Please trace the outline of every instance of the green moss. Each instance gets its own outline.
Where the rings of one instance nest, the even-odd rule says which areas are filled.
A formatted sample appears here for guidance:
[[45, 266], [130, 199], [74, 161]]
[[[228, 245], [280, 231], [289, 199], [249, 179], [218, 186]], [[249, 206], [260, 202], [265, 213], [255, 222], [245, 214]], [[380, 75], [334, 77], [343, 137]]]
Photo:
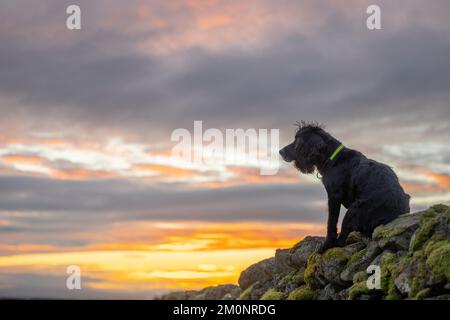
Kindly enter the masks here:
[[348, 236], [346, 242], [346, 244], [352, 244], [364, 242], [368, 240], [368, 239], [365, 238], [360, 232], [356, 231], [352, 231]]
[[304, 280], [310, 287], [315, 288], [318, 286], [317, 280], [316, 280], [315, 276], [321, 257], [318, 253], [314, 253], [308, 257], [307, 266], [304, 273]]
[[401, 294], [395, 285], [395, 279], [403, 273], [406, 273], [409, 287], [408, 297], [414, 299], [420, 291], [426, 288], [429, 277], [429, 271], [425, 263], [426, 257], [422, 249], [411, 255], [404, 256], [399, 258], [394, 255], [390, 254], [382, 258], [381, 265], [381, 286], [386, 295], [386, 299], [390, 300], [403, 299]]
[[386, 252], [383, 256], [380, 263], [381, 273], [381, 287], [383, 291], [387, 293], [389, 289], [389, 285], [391, 278], [391, 276], [395, 268], [397, 260], [398, 260], [396, 255], [390, 252]]
[[292, 279], [295, 273], [295, 271], [293, 272], [291, 272], [285, 275], [282, 279], [278, 281], [278, 286], [282, 287], [287, 285], [288, 284], [292, 282]]
[[387, 300], [404, 299], [395, 285], [395, 279], [402, 274], [407, 276], [407, 282], [409, 286], [408, 297], [411, 299], [415, 299], [419, 293], [425, 289], [429, 281], [430, 273], [429, 269], [426, 264], [426, 256], [423, 249], [409, 255], [398, 257], [394, 254], [390, 253], [385, 254], [381, 260], [380, 266], [381, 268], [381, 286]]
[[165, 295], [164, 299], [167, 300], [182, 300], [186, 299], [186, 293], [184, 292], [172, 292]]
[[260, 299], [261, 300], [281, 300], [283, 293], [275, 290], [276, 289], [270, 288], [264, 293]]
[[403, 298], [395, 286], [394, 279], [395, 281], [395, 277], [393, 276], [392, 275], [389, 279], [388, 285], [388, 289], [387, 293], [386, 300], [398, 300], [403, 299]]
[[422, 225], [416, 232], [413, 240], [410, 247], [410, 251], [415, 251], [421, 248], [425, 242], [429, 239], [433, 231], [435, 226], [439, 223], [439, 216], [434, 212], [431, 213], [427, 215], [423, 215], [421, 221]]
[[[394, 228], [385, 226], [386, 225], [381, 225], [376, 228], [373, 233], [372, 238], [377, 239], [389, 238], [397, 236], [403, 233], [405, 229], [401, 227]], [[421, 213], [416, 213], [421, 215], [421, 219], [427, 219], [436, 217], [437, 214], [441, 214], [447, 211], [448, 207], [442, 204], [438, 204], [433, 206], [426, 210]], [[425, 233], [426, 230], [422, 231]]]
[[426, 256], [428, 256], [436, 249], [444, 246], [450, 242], [450, 237], [446, 237], [448, 238], [444, 240], [440, 240], [433, 237], [424, 244], [423, 249], [424, 252]]
[[366, 254], [368, 250], [367, 248], [364, 249], [352, 255], [349, 260], [347, 264], [347, 266], [349, 266], [360, 260]]
[[388, 300], [402, 300], [403, 298], [399, 292], [394, 288], [393, 288], [389, 290], [388, 294], [385, 299]]
[[367, 273], [364, 271], [358, 271], [353, 277], [353, 283], [355, 284], [364, 281], [366, 281], [368, 277]]
[[410, 298], [415, 298], [419, 293], [425, 289], [427, 281], [429, 276], [429, 272], [427, 269], [425, 262], [425, 256], [423, 250], [415, 252], [412, 258], [407, 262], [413, 266], [414, 271], [409, 280], [411, 284], [409, 295]]
[[381, 225], [376, 228], [373, 233], [372, 238], [374, 239], [378, 239], [391, 238], [398, 235], [402, 234], [404, 232], [404, 228], [397, 227], [399, 228], [386, 227], [385, 225]]
[[288, 300], [313, 300], [317, 298], [317, 291], [316, 291], [305, 285], [298, 288], [291, 292], [288, 297]]
[[350, 255], [344, 248], [337, 247], [328, 250], [324, 253], [322, 257], [324, 260], [335, 259], [342, 263], [347, 261], [349, 259]]
[[304, 283], [305, 282], [304, 279], [304, 273], [302, 272], [303, 273], [298, 273], [293, 276], [292, 278], [292, 282], [299, 285]]
[[240, 296], [239, 296], [237, 300], [250, 300], [250, 295], [253, 289], [253, 287], [259, 282], [257, 282], [255, 283], [243, 291]]
[[197, 295], [192, 298], [194, 300], [205, 300], [206, 294], [204, 293]]
[[428, 297], [431, 290], [430, 288], [425, 288], [427, 289], [424, 289], [417, 293], [417, 296], [416, 294], [415, 299], [420, 300], [422, 300]]
[[369, 294], [372, 290], [367, 287], [367, 285], [366, 281], [360, 281], [362, 282], [355, 283], [349, 290], [349, 300], [354, 300], [358, 299], [361, 295], [365, 294]]
[[443, 280], [445, 279], [448, 281], [450, 278], [450, 242], [445, 245], [437, 248], [431, 252], [426, 262], [427, 266], [430, 268], [433, 273], [433, 275]]
[[385, 299], [390, 300], [395, 300], [402, 299], [402, 297], [395, 286], [395, 277], [398, 272], [404, 264], [404, 258], [398, 258], [397, 255], [390, 252], [386, 252], [383, 256], [380, 263], [381, 273], [381, 280], [380, 278], [381, 285], [381, 289], [385, 294]]
[[441, 214], [439, 213], [444, 213], [450, 208], [446, 205], [442, 204], [435, 204], [437, 205], [433, 205], [429, 210], [431, 210], [436, 211], [434, 212]]

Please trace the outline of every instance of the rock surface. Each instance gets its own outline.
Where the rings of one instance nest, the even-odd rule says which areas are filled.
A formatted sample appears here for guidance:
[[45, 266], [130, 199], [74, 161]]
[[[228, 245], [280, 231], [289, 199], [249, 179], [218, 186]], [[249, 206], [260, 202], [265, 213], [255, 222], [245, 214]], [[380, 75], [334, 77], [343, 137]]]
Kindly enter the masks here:
[[[224, 285], [206, 288], [202, 290], [168, 293], [162, 299], [201, 299], [278, 300], [282, 299], [295, 300], [309, 300], [314, 299], [325, 300], [422, 299], [450, 299], [450, 207], [440, 204], [421, 212], [403, 215], [390, 223], [376, 228], [370, 239], [355, 231], [350, 234], [344, 247], [332, 248], [321, 254], [316, 252], [325, 239], [321, 237], [307, 237], [289, 249], [278, 249], [273, 257], [254, 264], [242, 272], [239, 278], [239, 287], [234, 285]], [[379, 274], [378, 280], [374, 275]]]

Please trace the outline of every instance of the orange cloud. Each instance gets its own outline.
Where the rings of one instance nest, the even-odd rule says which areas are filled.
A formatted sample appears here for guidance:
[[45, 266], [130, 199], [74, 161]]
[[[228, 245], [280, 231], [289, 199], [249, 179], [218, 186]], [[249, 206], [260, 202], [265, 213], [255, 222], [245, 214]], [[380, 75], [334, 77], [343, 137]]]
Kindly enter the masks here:
[[413, 182], [405, 182], [401, 184], [404, 188], [406, 192], [411, 193], [430, 192], [435, 192], [439, 190], [439, 187], [434, 184], [425, 183]]
[[66, 169], [53, 169], [51, 175], [53, 178], [67, 180], [77, 180], [100, 179], [104, 179], [108, 178], [117, 177], [117, 174], [113, 172], [98, 170], [93, 170], [82, 168], [68, 168]]
[[229, 25], [232, 21], [232, 20], [229, 16], [221, 15], [216, 15], [214, 16], [206, 16], [197, 18], [197, 24], [200, 28], [205, 29]]
[[442, 173], [437, 172], [425, 167], [419, 167], [415, 169], [422, 174], [428, 180], [432, 180], [427, 183], [424, 182], [422, 185], [422, 190], [418, 185], [417, 187], [420, 191], [437, 192], [445, 190], [450, 189], [450, 175]]
[[231, 167], [230, 170], [238, 177], [237, 179], [245, 183], [299, 183], [299, 174], [294, 170], [296, 169], [281, 170], [275, 175], [262, 175], [259, 168], [234, 167]]
[[25, 164], [42, 164], [47, 162], [47, 159], [44, 158], [36, 155], [13, 154], [10, 154], [2, 157], [1, 156], [1, 161], [8, 165], [13, 165], [18, 163]]
[[[223, 223], [181, 222], [177, 222], [178, 228], [168, 228], [162, 223], [157, 222], [153, 223], [139, 221], [118, 224], [111, 226], [109, 230], [101, 233], [101, 237], [97, 238], [91, 234], [78, 234], [79, 238], [90, 239], [93, 243], [85, 247], [74, 248], [74, 250], [86, 250], [90, 251], [101, 250], [118, 251], [116, 250], [137, 251], [143, 250], [152, 251], [165, 251], [182, 252], [245, 249], [273, 249], [291, 246], [307, 235], [320, 235], [325, 233], [325, 227], [320, 224], [296, 223], [273, 223], [269, 226], [262, 222]], [[106, 243], [104, 239], [110, 239]]]
[[195, 170], [188, 169], [175, 167], [171, 166], [162, 165], [150, 164], [138, 164], [133, 167], [135, 170], [140, 171], [148, 171], [157, 173], [161, 175], [175, 177], [186, 177], [191, 176], [195, 174]]
[[44, 244], [25, 244], [9, 245], [4, 244], [0, 245], [0, 253], [3, 254], [7, 254], [30, 253], [39, 253], [52, 252], [56, 252], [61, 249], [63, 249], [56, 246]]
[[443, 189], [449, 189], [450, 187], [450, 175], [445, 174], [431, 173], [428, 176], [435, 180], [438, 186]]

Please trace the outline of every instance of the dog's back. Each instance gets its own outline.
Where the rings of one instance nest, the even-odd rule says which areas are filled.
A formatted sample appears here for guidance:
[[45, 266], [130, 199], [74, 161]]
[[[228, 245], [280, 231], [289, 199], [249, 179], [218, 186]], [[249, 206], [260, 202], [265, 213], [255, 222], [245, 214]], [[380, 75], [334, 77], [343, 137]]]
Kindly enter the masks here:
[[371, 233], [376, 226], [390, 222], [400, 215], [410, 211], [409, 202], [410, 196], [405, 193], [395, 172], [388, 166], [382, 163], [367, 158], [361, 154], [358, 162], [351, 171], [350, 188], [354, 193], [353, 197], [359, 207], [364, 211], [367, 218], [361, 221], [361, 226], [367, 234]]

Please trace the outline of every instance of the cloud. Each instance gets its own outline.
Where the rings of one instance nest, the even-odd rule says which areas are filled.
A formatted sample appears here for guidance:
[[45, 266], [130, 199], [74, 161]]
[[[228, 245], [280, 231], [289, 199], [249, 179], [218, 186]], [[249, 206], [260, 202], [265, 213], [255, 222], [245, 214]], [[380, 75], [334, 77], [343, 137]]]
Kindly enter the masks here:
[[229, 188], [211, 189], [187, 189], [182, 185], [172, 185], [161, 187], [128, 181], [116, 180], [59, 181], [45, 178], [2, 176], [0, 180], [0, 210], [28, 211], [73, 212], [76, 217], [82, 217], [86, 219], [103, 219], [105, 214], [112, 219], [130, 219], [171, 220], [182, 219], [216, 221], [255, 220], [316, 221], [322, 218], [316, 214], [323, 210], [323, 206], [311, 204], [317, 202], [323, 198], [324, 192], [320, 185], [246, 185]]
[[[99, 25], [96, 31], [88, 24], [81, 35], [76, 36], [58, 29], [58, 39], [52, 42], [47, 39], [39, 46], [26, 40], [27, 33], [21, 32], [14, 39], [4, 32], [0, 34], [3, 44], [0, 55], [8, 63], [0, 65], [1, 95], [12, 100], [16, 117], [18, 109], [27, 122], [31, 122], [29, 116], [48, 127], [60, 128], [75, 120], [78, 126], [138, 135], [143, 139], [156, 135], [168, 140], [170, 129], [190, 125], [194, 119], [203, 119], [217, 127], [257, 126], [285, 128], [293, 119], [308, 118], [330, 123], [333, 129], [351, 117], [355, 122], [361, 122], [366, 128], [375, 129], [381, 120], [386, 119], [391, 127], [412, 127], [419, 121], [441, 121], [449, 116], [447, 105], [450, 68], [446, 54], [450, 48], [450, 37], [446, 31], [448, 25], [437, 5], [415, 13], [419, 2], [400, 7], [386, 3], [386, 22], [384, 31], [372, 33], [363, 28], [364, 14], [357, 14], [365, 6], [355, 3], [346, 7], [330, 3], [316, 6], [309, 0], [295, 6], [285, 2], [274, 11], [274, 6], [265, 1], [254, 4], [256, 12], [276, 12], [280, 18], [266, 20], [254, 27], [266, 31], [262, 42], [244, 48], [231, 44], [216, 50], [209, 50], [206, 42], [180, 48], [168, 55], [159, 55], [139, 49], [143, 42], [159, 43], [160, 34], [181, 41], [176, 35], [179, 30], [192, 28], [201, 13], [209, 20], [209, 12], [227, 5], [223, 1], [211, 6], [181, 1], [171, 7], [154, 1], [153, 6], [140, 6], [137, 14], [130, 3], [104, 6], [103, 2], [94, 7], [88, 3], [82, 3], [89, 18], [89, 23]], [[126, 19], [116, 15], [122, 8], [126, 17], [137, 16], [136, 25], [145, 25], [147, 15], [162, 10], [167, 27], [144, 32], [147, 37], [133, 37], [143, 31], [122, 29], [104, 21], [114, 18]], [[276, 30], [273, 24], [285, 16], [306, 15], [324, 21], [318, 25], [310, 21], [304, 29], [293, 23]], [[52, 26], [56, 20], [56, 8], [38, 15], [49, 15], [48, 19], [32, 20], [39, 27], [46, 23]], [[192, 15], [179, 20], [180, 8], [191, 10]], [[412, 17], [416, 19], [394, 23], [393, 18]], [[13, 115], [5, 108], [1, 113]]]

